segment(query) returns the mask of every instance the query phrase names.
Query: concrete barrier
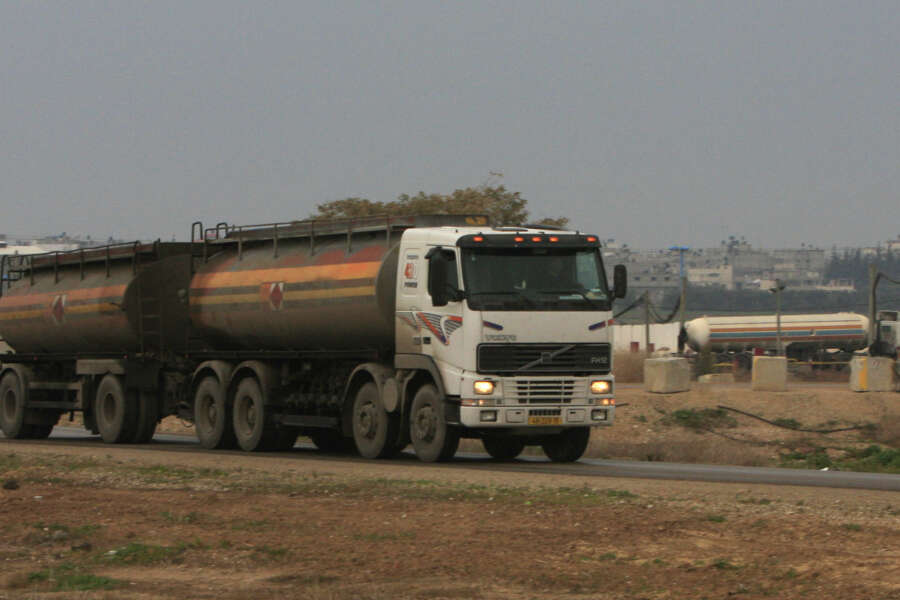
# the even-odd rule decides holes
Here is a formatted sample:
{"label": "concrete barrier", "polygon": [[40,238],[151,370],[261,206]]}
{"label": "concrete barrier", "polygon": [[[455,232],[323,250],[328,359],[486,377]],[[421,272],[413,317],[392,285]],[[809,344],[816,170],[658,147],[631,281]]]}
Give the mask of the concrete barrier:
{"label": "concrete barrier", "polygon": [[644,359],[644,386],[646,391],[656,393],[674,393],[688,391],[690,387],[690,369],[687,359],[678,357],[669,357],[665,358]]}
{"label": "concrete barrier", "polygon": [[753,356],[752,377],[751,389],[755,391],[782,391],[786,390],[787,373],[787,359],[784,357],[760,356]]}
{"label": "concrete barrier", "polygon": [[895,371],[895,360],[887,357],[855,356],[851,361],[850,390],[858,392],[884,392],[897,390]]}

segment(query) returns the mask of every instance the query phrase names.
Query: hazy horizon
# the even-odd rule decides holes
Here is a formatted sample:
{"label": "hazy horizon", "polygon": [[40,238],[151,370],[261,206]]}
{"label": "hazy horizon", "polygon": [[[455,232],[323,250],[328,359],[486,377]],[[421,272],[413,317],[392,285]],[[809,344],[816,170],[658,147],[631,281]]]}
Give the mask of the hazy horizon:
{"label": "hazy horizon", "polygon": [[385,201],[420,191],[442,193],[491,181],[523,194],[534,217],[567,216],[575,227],[640,248],[663,248],[676,244],[708,248],[733,235],[762,248],[871,246],[898,237],[900,194],[900,9],[896,2],[701,3],[561,2],[272,2],[121,2],[9,3],[0,4],[0,157],[1,233],[44,235],[66,232],[96,237],[186,239],[191,221],[253,223],[305,218],[318,203],[353,196]]}

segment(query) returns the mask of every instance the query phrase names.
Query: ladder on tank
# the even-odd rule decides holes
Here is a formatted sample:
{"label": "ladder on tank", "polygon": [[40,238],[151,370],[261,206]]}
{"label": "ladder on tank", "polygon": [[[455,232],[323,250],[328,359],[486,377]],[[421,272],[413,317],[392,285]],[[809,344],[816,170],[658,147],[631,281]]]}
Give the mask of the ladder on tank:
{"label": "ladder on tank", "polygon": [[138,294],[139,298],[138,305],[138,319],[140,343],[140,350],[142,354],[147,353],[149,348],[155,348],[157,352],[162,352],[164,348],[164,338],[162,328],[162,304],[158,296],[144,294],[143,290],[139,283]]}

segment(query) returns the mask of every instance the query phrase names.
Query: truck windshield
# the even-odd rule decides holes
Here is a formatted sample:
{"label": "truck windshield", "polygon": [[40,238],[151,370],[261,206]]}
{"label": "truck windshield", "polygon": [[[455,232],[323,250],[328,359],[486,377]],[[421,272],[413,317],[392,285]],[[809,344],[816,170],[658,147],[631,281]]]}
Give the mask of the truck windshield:
{"label": "truck windshield", "polygon": [[469,308],[483,310],[568,310],[610,310],[610,300],[601,258],[596,248],[480,248],[462,250],[462,268]]}

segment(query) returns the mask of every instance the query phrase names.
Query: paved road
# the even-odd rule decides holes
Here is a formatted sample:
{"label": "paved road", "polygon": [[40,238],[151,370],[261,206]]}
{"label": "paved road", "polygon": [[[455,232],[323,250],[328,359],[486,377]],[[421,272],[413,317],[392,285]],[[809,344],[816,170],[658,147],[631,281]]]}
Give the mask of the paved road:
{"label": "paved road", "polygon": [[[420,463],[411,453],[407,452],[394,460],[403,461],[412,468],[467,468],[492,471],[561,474],[589,477],[616,477],[755,484],[767,484],[900,491],[900,475],[847,472],[748,467],[591,459],[585,459],[569,464],[558,464],[539,457],[525,457],[509,462],[495,462],[485,454],[459,453],[451,463],[431,464]],[[0,444],[7,447],[19,444],[98,446],[114,452],[115,447],[103,444],[98,437],[76,428],[57,428],[48,441],[8,441],[0,433]],[[125,448],[139,448],[147,451],[186,452],[211,452],[201,449],[193,437],[181,435],[157,434],[152,444],[121,446]],[[259,454],[260,459],[276,457],[280,459],[298,458],[328,461],[340,460],[365,461],[360,458],[325,454],[314,450],[313,446],[301,443],[288,453]],[[215,451],[225,456],[239,451]]]}

